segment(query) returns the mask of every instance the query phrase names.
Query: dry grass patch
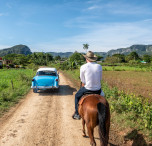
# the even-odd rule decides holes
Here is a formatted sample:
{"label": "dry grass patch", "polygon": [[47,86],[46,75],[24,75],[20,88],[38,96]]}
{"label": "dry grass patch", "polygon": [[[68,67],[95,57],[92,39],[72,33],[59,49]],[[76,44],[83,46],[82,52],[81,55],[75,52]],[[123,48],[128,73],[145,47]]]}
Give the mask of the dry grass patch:
{"label": "dry grass patch", "polygon": [[129,94],[133,93],[138,96],[141,96],[146,97],[152,100],[152,92],[151,94],[152,88],[152,73],[150,72],[144,72],[126,71],[103,71],[103,80],[111,87],[116,87],[120,90],[122,90]]}

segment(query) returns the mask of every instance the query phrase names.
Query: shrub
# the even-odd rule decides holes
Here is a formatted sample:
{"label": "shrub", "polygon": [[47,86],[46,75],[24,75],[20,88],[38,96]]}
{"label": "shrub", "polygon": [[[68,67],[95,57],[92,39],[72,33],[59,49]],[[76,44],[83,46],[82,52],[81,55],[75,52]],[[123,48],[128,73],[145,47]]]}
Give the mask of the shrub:
{"label": "shrub", "polygon": [[150,130],[152,130],[152,103],[148,102],[147,100],[143,100],[143,98],[141,97],[137,97],[133,94],[129,95],[130,94],[126,94],[122,91],[118,91],[118,90],[119,89],[115,88],[110,89],[107,84],[106,84],[102,82],[102,88],[105,93],[107,99],[110,99],[111,109],[111,111],[115,111],[120,114],[121,113],[132,113],[131,115],[133,116],[127,118],[132,118],[129,120],[132,120],[137,121],[140,126],[142,129],[146,128]]}

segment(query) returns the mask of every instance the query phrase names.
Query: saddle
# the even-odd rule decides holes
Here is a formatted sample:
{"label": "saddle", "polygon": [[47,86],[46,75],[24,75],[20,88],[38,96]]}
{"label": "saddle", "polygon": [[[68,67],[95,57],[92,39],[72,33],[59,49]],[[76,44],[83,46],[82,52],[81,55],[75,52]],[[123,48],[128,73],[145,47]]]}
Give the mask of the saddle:
{"label": "saddle", "polygon": [[[103,100],[102,98],[104,98],[102,96],[96,96],[99,95],[99,94],[92,93],[90,94],[91,93],[88,94],[86,94],[82,96],[78,103],[78,110],[79,114],[82,113],[80,114],[84,113],[82,111],[83,101],[84,103],[85,99],[89,97],[89,94],[91,95],[93,95],[98,97],[99,101],[100,99]],[[81,116],[82,116],[82,115],[81,114]]]}
{"label": "saddle", "polygon": [[82,104],[84,100],[87,96],[85,95],[83,95],[79,101],[78,105],[82,105]]}
{"label": "saddle", "polygon": [[[91,92],[88,92],[84,93],[84,94],[79,101],[78,105],[82,105],[83,101],[86,99],[89,94],[97,94],[92,92]],[[98,93],[97,95],[99,95]]]}

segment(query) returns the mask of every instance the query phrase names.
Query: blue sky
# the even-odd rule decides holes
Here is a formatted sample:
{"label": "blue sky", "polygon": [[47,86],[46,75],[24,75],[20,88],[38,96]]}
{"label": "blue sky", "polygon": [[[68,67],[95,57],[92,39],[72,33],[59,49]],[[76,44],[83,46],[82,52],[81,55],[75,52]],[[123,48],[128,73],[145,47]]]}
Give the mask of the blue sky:
{"label": "blue sky", "polygon": [[83,44],[88,42],[89,46],[89,50],[100,52],[106,52],[112,49],[130,46],[134,44],[152,44],[152,0],[0,0],[0,49],[10,47],[19,44],[23,44],[29,46],[32,51],[47,52],[72,52],[76,51],[83,52]]}

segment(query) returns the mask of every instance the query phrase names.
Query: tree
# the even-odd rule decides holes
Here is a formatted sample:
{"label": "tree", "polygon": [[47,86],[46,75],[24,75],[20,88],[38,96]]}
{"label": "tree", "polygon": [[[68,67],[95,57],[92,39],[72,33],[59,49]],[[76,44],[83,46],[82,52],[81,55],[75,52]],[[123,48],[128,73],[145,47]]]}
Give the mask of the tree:
{"label": "tree", "polygon": [[127,59],[125,60],[129,62],[131,60],[139,60],[140,59],[137,53],[136,52],[132,52],[128,55],[127,55],[125,59]]}
{"label": "tree", "polygon": [[34,53],[31,55],[32,61],[34,64],[39,65],[47,65],[48,62],[53,60],[53,56],[49,53],[46,53],[41,52],[37,53]]}
{"label": "tree", "polygon": [[118,57],[114,56],[108,56],[110,57],[106,57],[105,62],[108,63],[115,64],[113,63],[118,63],[119,61]]}
{"label": "tree", "polygon": [[97,61],[99,61],[103,59],[103,57],[99,55],[95,55],[97,56]]}
{"label": "tree", "polygon": [[54,60],[61,60],[61,58],[58,54],[58,56],[56,56],[55,55]]}
{"label": "tree", "polygon": [[152,62],[151,61],[151,56],[149,55],[144,55],[143,58],[144,61],[148,63]]}
{"label": "tree", "polygon": [[68,58],[72,61],[76,61],[77,62],[84,61],[85,60],[81,53],[75,52]]}
{"label": "tree", "polygon": [[82,65],[85,60],[85,59],[81,53],[75,52],[69,57],[68,61],[65,61],[68,63],[64,63],[64,68],[67,68],[73,70],[71,69],[75,69],[80,65]]}
{"label": "tree", "polygon": [[48,53],[45,53],[46,60],[47,64],[48,62],[53,60],[53,58],[52,54]]}
{"label": "tree", "polygon": [[5,59],[3,60],[8,60],[12,61],[13,64],[18,65],[24,65],[28,64],[29,59],[27,55],[26,57],[24,54],[9,54],[3,57]]}
{"label": "tree", "polygon": [[86,54],[87,52],[87,50],[89,46],[89,44],[85,43],[87,44],[83,44],[83,49],[86,50]]}
{"label": "tree", "polygon": [[14,60],[13,63],[16,65],[22,65],[20,64],[24,65],[28,64],[28,59],[25,55],[21,54],[15,54],[17,55]]}
{"label": "tree", "polygon": [[120,63],[125,62],[125,55],[123,54],[115,54],[111,56],[118,58],[117,59],[119,64]]}

